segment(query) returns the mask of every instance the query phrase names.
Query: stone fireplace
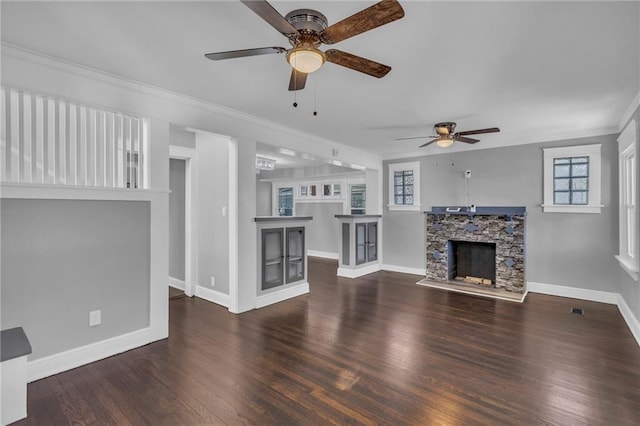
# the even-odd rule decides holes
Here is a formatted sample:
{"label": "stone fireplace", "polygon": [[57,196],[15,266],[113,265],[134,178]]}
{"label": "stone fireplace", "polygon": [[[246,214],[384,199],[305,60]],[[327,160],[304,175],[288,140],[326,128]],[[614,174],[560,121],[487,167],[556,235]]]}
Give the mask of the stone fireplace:
{"label": "stone fireplace", "polygon": [[473,211],[466,207],[433,207],[432,211],[426,213],[426,277],[420,284],[436,283],[449,284],[472,292],[476,290],[483,294],[504,295],[512,299],[520,299],[526,292],[525,265],[525,225],[526,211],[524,207],[478,207]]}

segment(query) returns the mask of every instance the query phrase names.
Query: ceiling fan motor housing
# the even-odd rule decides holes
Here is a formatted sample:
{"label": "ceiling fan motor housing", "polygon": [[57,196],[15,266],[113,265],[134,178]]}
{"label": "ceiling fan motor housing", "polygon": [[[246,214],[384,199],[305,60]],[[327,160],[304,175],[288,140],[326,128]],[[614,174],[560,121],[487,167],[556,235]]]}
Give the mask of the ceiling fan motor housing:
{"label": "ceiling fan motor housing", "polygon": [[302,32],[306,31],[318,33],[327,28],[328,24],[327,18],[319,12],[311,9],[298,9],[290,12],[284,17],[293,27]]}
{"label": "ceiling fan motor housing", "polygon": [[440,135],[449,135],[453,134],[456,126],[456,122],[442,122],[434,125],[434,129],[435,129],[437,134]]}

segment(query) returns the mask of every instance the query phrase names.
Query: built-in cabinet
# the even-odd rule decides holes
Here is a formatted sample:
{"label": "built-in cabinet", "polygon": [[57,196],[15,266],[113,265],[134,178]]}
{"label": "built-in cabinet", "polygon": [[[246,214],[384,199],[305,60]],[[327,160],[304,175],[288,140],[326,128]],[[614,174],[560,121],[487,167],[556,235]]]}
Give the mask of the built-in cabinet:
{"label": "built-in cabinet", "polygon": [[380,266],[378,257],[379,235],[379,222],[382,215],[338,215],[334,216],[339,220],[339,229],[341,236],[341,241],[339,257],[338,276],[353,278],[357,277],[380,270]]}
{"label": "built-in cabinet", "polygon": [[378,223],[377,222],[355,223],[355,263],[358,265],[369,262],[376,261],[378,252],[377,246],[378,228]]}
{"label": "built-in cabinet", "polygon": [[306,246],[305,236],[306,230],[306,222],[312,219],[311,217],[297,217],[259,217],[255,219],[258,226],[258,264],[257,307],[265,306],[282,300],[308,292]]}

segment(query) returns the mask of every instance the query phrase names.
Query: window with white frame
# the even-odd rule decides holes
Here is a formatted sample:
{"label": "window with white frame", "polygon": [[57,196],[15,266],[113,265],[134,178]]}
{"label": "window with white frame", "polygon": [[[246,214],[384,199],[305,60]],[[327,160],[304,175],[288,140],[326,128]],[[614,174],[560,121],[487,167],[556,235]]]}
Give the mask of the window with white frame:
{"label": "window with white frame", "polygon": [[542,205],[544,212],[573,213],[600,213],[602,207],[601,202],[601,144],[574,146],[544,149],[544,201]]}
{"label": "window with white frame", "polygon": [[420,162],[410,162],[408,163],[397,163],[389,164],[389,201],[388,206],[389,210],[399,210],[416,211],[420,209]]}
{"label": "window with white frame", "polygon": [[618,138],[619,160],[619,253],[616,257],[622,267],[634,280],[638,281],[638,272],[640,268],[638,257],[637,224],[636,218],[637,176],[636,128],[636,123],[633,119]]}

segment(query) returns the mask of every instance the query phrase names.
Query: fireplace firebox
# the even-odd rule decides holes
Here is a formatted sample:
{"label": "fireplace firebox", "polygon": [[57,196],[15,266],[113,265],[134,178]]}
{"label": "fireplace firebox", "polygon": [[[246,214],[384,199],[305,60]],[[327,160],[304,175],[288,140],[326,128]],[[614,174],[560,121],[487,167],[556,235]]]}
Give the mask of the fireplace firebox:
{"label": "fireplace firebox", "polygon": [[449,280],[454,281],[462,281],[468,278],[482,279],[484,285],[494,285],[496,278],[496,243],[466,241],[448,240],[448,262]]}

